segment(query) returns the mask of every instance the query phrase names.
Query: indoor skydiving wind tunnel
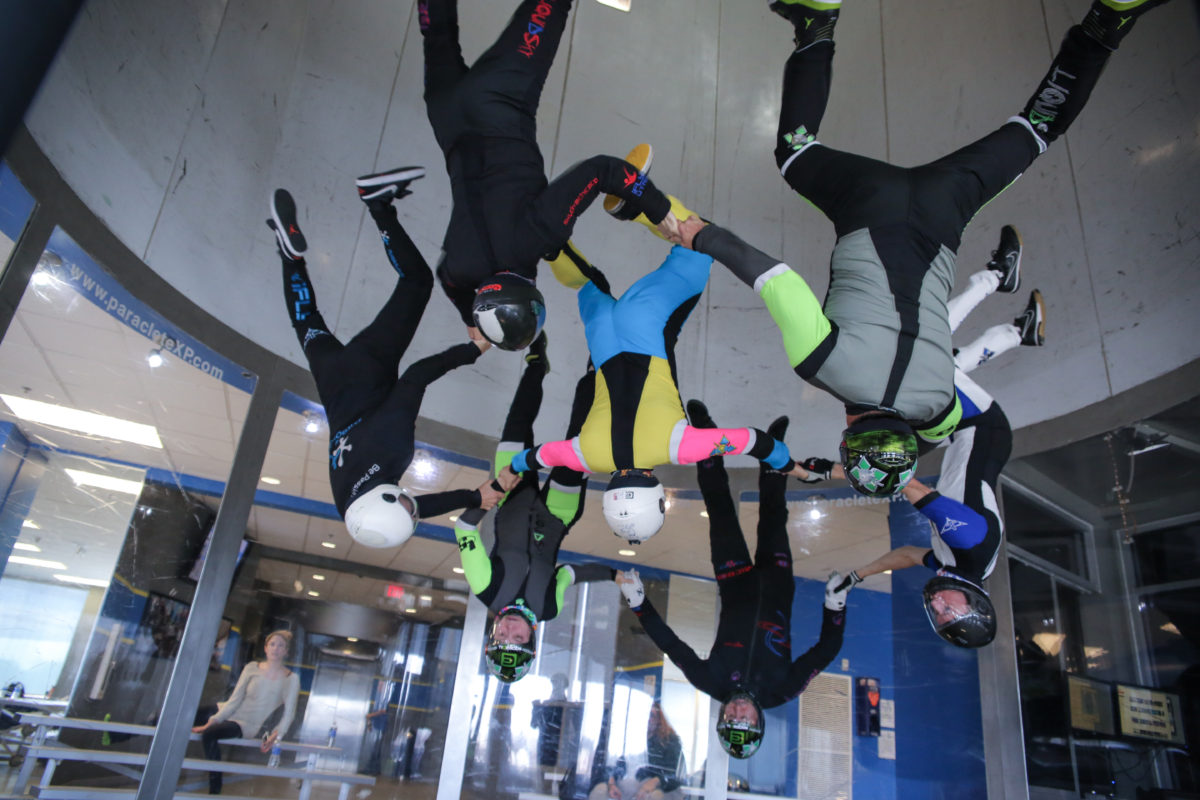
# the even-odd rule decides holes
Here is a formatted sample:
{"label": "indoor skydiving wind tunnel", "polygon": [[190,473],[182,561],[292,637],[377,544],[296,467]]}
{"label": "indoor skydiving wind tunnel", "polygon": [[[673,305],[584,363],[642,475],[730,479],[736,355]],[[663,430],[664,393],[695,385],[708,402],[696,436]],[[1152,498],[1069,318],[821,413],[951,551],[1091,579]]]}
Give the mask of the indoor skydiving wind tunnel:
{"label": "indoor skydiving wind tunnel", "polygon": [[0,797],[521,798],[1197,798],[1200,385],[1196,275],[1200,260],[1200,10],[1194,1],[1014,0],[1000,4],[714,0],[377,0],[361,2],[21,2],[4,8],[0,211]]}

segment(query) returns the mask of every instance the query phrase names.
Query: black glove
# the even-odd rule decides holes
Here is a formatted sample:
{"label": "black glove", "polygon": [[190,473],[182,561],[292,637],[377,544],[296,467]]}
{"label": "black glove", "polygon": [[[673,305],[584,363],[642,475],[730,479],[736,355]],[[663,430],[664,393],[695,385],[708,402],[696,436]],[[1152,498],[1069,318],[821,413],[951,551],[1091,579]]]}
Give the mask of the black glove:
{"label": "black glove", "polygon": [[816,483],[821,481],[830,479],[833,462],[828,459],[814,457],[810,457],[800,462],[800,466],[809,473],[808,477],[800,480],[807,483]]}

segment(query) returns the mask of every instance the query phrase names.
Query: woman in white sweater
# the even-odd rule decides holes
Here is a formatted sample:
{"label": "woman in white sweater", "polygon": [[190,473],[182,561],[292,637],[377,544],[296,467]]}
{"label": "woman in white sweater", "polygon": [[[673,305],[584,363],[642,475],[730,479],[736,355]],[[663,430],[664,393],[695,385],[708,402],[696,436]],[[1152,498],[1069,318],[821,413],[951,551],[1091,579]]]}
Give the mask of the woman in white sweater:
{"label": "woman in white sweater", "polygon": [[[293,634],[286,630],[277,630],[268,634],[264,646],[266,661],[251,662],[244,668],[230,697],[205,724],[192,728],[193,732],[201,733],[205,756],[211,760],[221,760],[218,740],[257,735],[267,718],[282,704],[284,710],[278,725],[264,737],[261,748],[264,753],[288,730],[294,716],[299,690],[299,676],[284,665],[284,660],[290,649]],[[222,772],[210,772],[209,794],[220,794],[222,785]]]}

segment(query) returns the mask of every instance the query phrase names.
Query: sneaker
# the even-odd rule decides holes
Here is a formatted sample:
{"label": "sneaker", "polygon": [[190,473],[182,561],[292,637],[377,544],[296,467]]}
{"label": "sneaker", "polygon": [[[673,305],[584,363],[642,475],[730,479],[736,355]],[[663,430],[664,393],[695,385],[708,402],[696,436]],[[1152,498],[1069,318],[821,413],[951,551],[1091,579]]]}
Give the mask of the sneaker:
{"label": "sneaker", "polygon": [[833,30],[840,12],[841,0],[770,0],[769,5],[770,10],[790,21],[796,30],[795,44],[801,49],[822,40],[832,40]]}
{"label": "sneaker", "polygon": [[1000,281],[997,291],[1005,293],[1014,293],[1018,290],[1020,283],[1020,267],[1022,247],[1022,241],[1018,232],[1013,225],[1004,225],[1001,231],[999,243],[986,267],[1000,274]]}
{"label": "sneaker", "polygon": [[1025,310],[1019,316],[1014,319],[1013,324],[1021,334],[1020,345],[1039,347],[1044,345],[1045,325],[1044,321],[1045,311],[1043,299],[1039,290],[1035,289],[1031,294]]}
{"label": "sneaker", "polygon": [[424,167],[408,166],[377,173],[361,176],[355,182],[360,199],[369,205],[390,203],[394,199],[401,198],[410,194],[407,188],[412,181],[424,177],[426,173]]}
{"label": "sneaker", "polygon": [[[652,146],[646,142],[634,147],[624,159],[636,168],[637,172],[632,174],[626,171],[626,185],[632,185],[641,176],[647,175],[651,166],[653,154]],[[632,216],[620,214],[625,205],[625,200],[619,196],[610,194],[605,196],[603,203],[604,210],[610,214],[626,221],[635,217],[636,213]]]}
{"label": "sneaker", "polygon": [[1084,32],[1107,48],[1116,50],[1121,41],[1133,27],[1133,22],[1142,14],[1168,0],[1094,0],[1082,23]]}
{"label": "sneaker", "polygon": [[716,428],[717,426],[711,417],[705,404],[701,401],[697,399],[692,399],[687,401],[686,408],[688,419],[693,427],[702,428]]}
{"label": "sneaker", "polygon": [[547,354],[548,337],[543,329],[531,344],[528,349],[525,355],[525,361],[527,365],[540,364],[544,370],[545,374],[549,374],[551,370]]}
{"label": "sneaker", "polygon": [[302,260],[307,250],[306,240],[298,226],[295,202],[289,192],[283,189],[277,189],[273,194],[271,205],[271,218],[267,220],[267,225],[274,231],[281,254],[291,260]]}
{"label": "sneaker", "polygon": [[775,419],[768,427],[766,433],[778,441],[783,441],[785,435],[789,424],[789,417],[784,415]]}

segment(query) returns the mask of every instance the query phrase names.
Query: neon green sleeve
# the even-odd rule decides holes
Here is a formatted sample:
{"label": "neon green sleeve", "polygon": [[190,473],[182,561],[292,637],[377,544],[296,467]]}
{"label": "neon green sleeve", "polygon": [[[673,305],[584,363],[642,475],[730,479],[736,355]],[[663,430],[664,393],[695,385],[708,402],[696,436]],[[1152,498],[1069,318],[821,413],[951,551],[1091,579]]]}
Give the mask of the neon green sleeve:
{"label": "neon green sleeve", "polygon": [[773,275],[762,284],[759,293],[772,317],[781,332],[790,365],[794,368],[805,360],[830,333],[833,328],[823,312],[820,303],[804,279],[791,268],[781,265]]}
{"label": "neon green sleeve", "polygon": [[465,575],[473,593],[478,594],[488,588],[492,578],[492,567],[490,558],[485,549],[476,526],[464,522],[460,517],[455,526],[455,536],[459,547],[461,560]]}
{"label": "neon green sleeve", "polygon": [[582,497],[582,487],[577,486],[571,487],[565,487],[557,484],[552,480],[549,487],[545,501],[548,510],[569,527],[576,519]]}
{"label": "neon green sleeve", "polygon": [[556,590],[555,588],[556,607],[561,610],[564,604],[565,593],[567,589],[574,581],[574,574],[572,570],[569,566],[559,566],[556,571],[555,576]]}
{"label": "neon green sleeve", "polygon": [[961,421],[963,411],[961,401],[956,390],[953,405],[943,417],[927,427],[916,431],[923,440],[932,444],[943,440],[954,432]]}

